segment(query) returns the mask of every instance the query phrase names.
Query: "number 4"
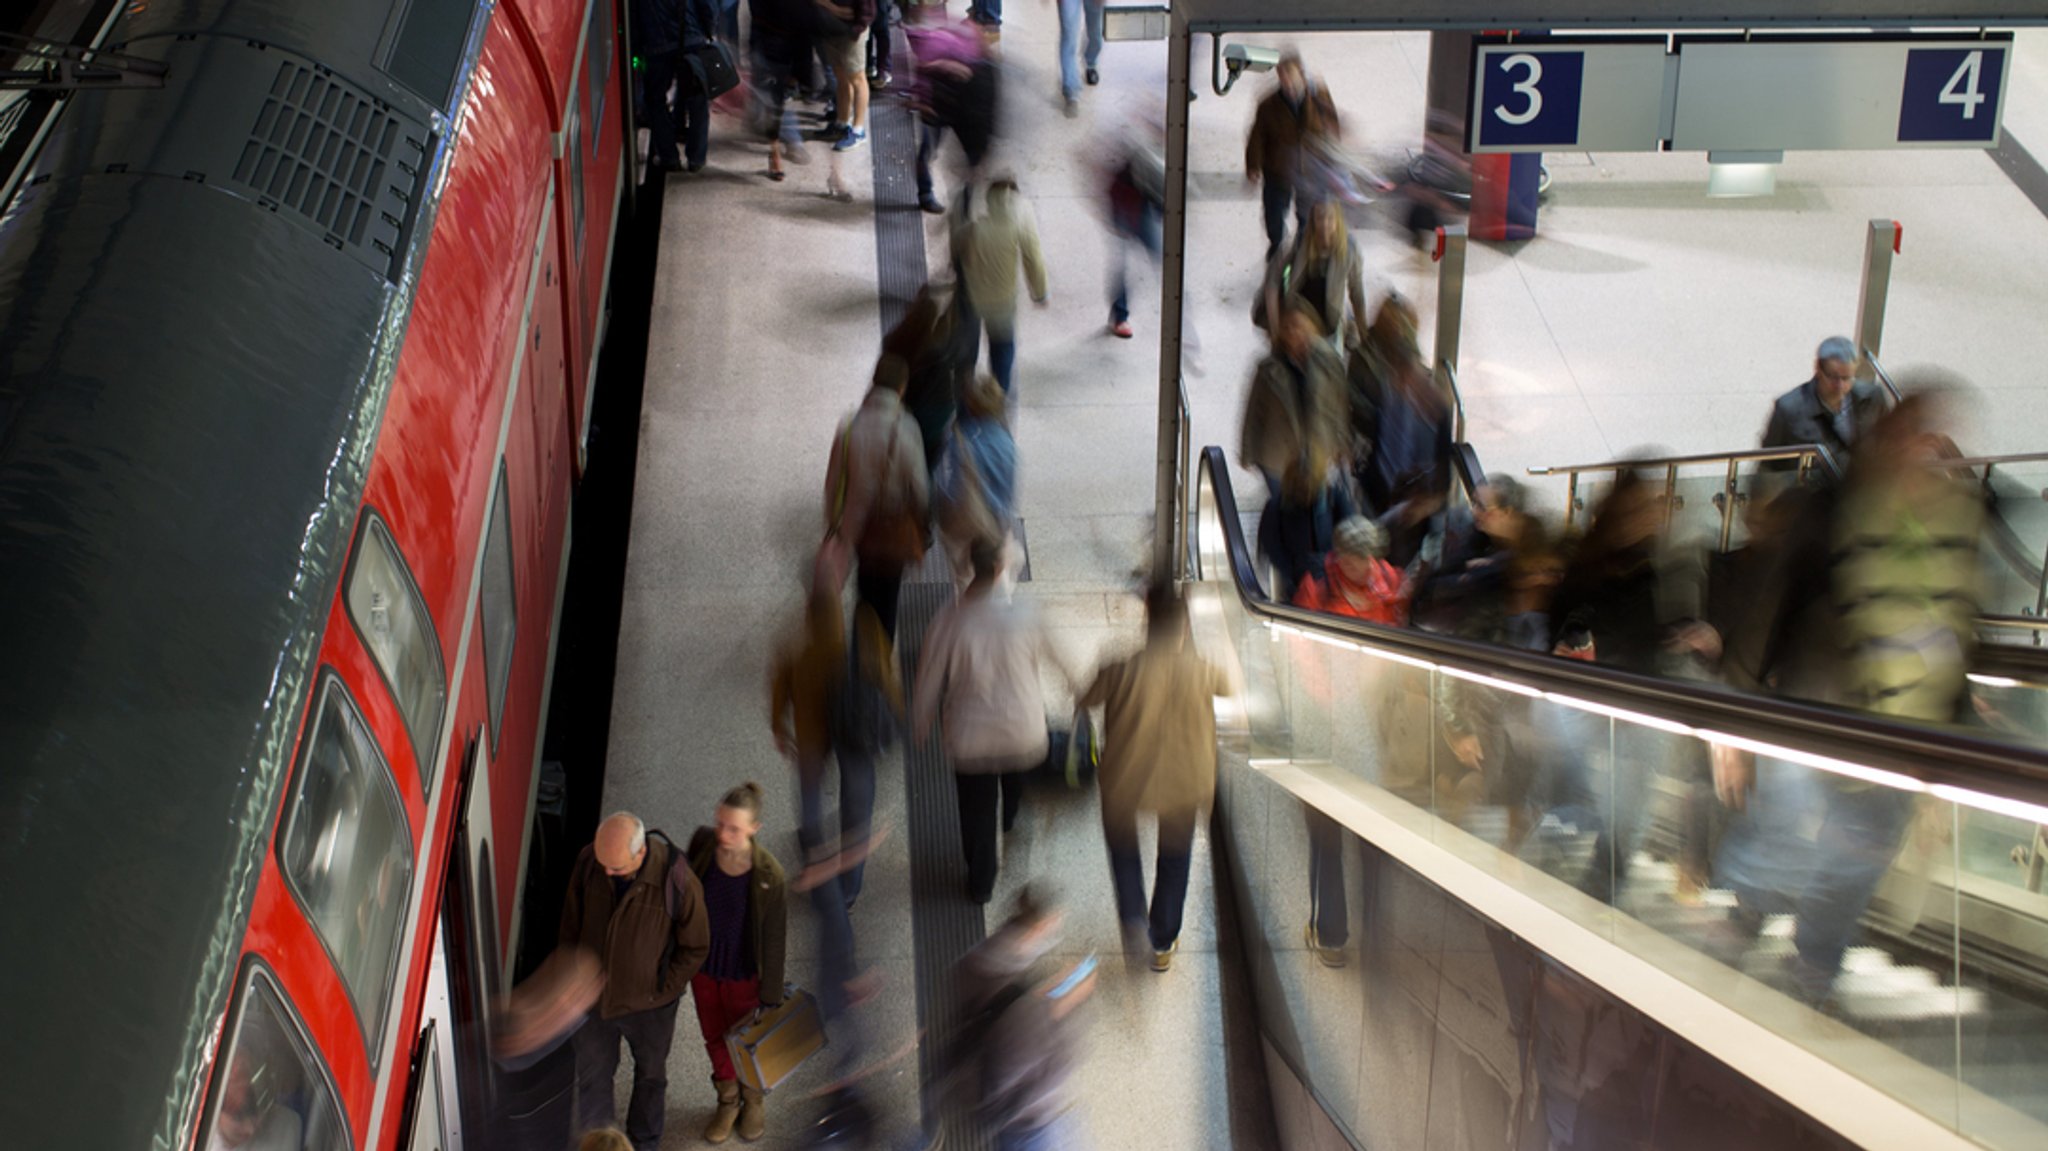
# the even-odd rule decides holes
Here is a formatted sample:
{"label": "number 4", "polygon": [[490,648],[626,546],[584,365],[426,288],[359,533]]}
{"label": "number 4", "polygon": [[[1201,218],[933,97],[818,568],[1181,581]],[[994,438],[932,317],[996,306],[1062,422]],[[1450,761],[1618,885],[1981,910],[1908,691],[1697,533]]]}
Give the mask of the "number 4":
{"label": "number 4", "polygon": [[1979,105],[1988,98],[1980,91],[1980,81],[1983,58],[1982,50],[1969,51],[1961,64],[1948,80],[1939,94],[1938,102],[1945,105],[1958,104],[1963,106],[1962,119],[1972,120]]}

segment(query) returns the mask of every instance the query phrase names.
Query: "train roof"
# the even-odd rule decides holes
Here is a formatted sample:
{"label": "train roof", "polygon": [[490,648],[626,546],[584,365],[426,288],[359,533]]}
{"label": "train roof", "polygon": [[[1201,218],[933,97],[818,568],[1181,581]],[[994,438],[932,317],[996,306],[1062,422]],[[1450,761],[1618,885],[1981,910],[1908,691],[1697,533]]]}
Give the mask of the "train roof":
{"label": "train roof", "polygon": [[[58,175],[27,187],[0,220],[0,651],[0,923],[4,925],[0,1129],[18,1146],[93,1145],[130,1148],[182,1146],[220,1022],[356,513],[396,350],[404,296],[392,276],[318,234],[304,214],[261,205],[244,189],[98,161],[93,140],[73,141]],[[165,100],[160,93],[81,93],[75,102]]]}

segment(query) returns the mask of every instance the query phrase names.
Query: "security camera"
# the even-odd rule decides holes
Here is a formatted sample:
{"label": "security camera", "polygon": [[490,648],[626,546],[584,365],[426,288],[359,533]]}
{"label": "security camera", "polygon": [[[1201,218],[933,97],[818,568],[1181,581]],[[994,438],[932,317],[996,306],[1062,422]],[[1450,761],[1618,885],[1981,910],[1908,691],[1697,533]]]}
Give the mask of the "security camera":
{"label": "security camera", "polygon": [[1224,65],[1233,76],[1248,70],[1257,73],[1269,72],[1276,68],[1281,58],[1281,53],[1275,49],[1232,42],[1224,48]]}

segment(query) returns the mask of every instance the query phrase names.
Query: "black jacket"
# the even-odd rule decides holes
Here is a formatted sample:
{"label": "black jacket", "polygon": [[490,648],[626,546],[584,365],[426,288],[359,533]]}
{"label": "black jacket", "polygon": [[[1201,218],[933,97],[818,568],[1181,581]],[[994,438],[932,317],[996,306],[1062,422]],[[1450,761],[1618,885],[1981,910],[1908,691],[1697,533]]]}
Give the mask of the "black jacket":
{"label": "black jacket", "polygon": [[[1875,383],[1855,381],[1845,401],[1850,413],[1851,438],[1845,442],[1837,430],[1833,414],[1826,411],[1818,398],[1816,381],[1810,379],[1780,396],[1776,400],[1761,441],[1761,447],[1770,448],[1814,443],[1824,445],[1835,454],[1837,465],[1847,466],[1849,449],[1885,409],[1883,398]],[[1761,465],[1768,470],[1790,470],[1796,463],[1787,459]]]}

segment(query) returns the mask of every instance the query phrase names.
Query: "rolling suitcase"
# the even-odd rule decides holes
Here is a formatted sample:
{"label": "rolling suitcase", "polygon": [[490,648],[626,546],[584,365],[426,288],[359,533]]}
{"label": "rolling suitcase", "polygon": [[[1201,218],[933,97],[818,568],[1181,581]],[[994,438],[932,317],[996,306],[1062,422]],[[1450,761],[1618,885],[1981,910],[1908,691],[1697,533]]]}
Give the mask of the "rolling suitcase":
{"label": "rolling suitcase", "polygon": [[730,1029],[725,1040],[742,1085],[764,1092],[772,1091],[827,1042],[816,998],[792,984],[787,986],[782,1004]]}

